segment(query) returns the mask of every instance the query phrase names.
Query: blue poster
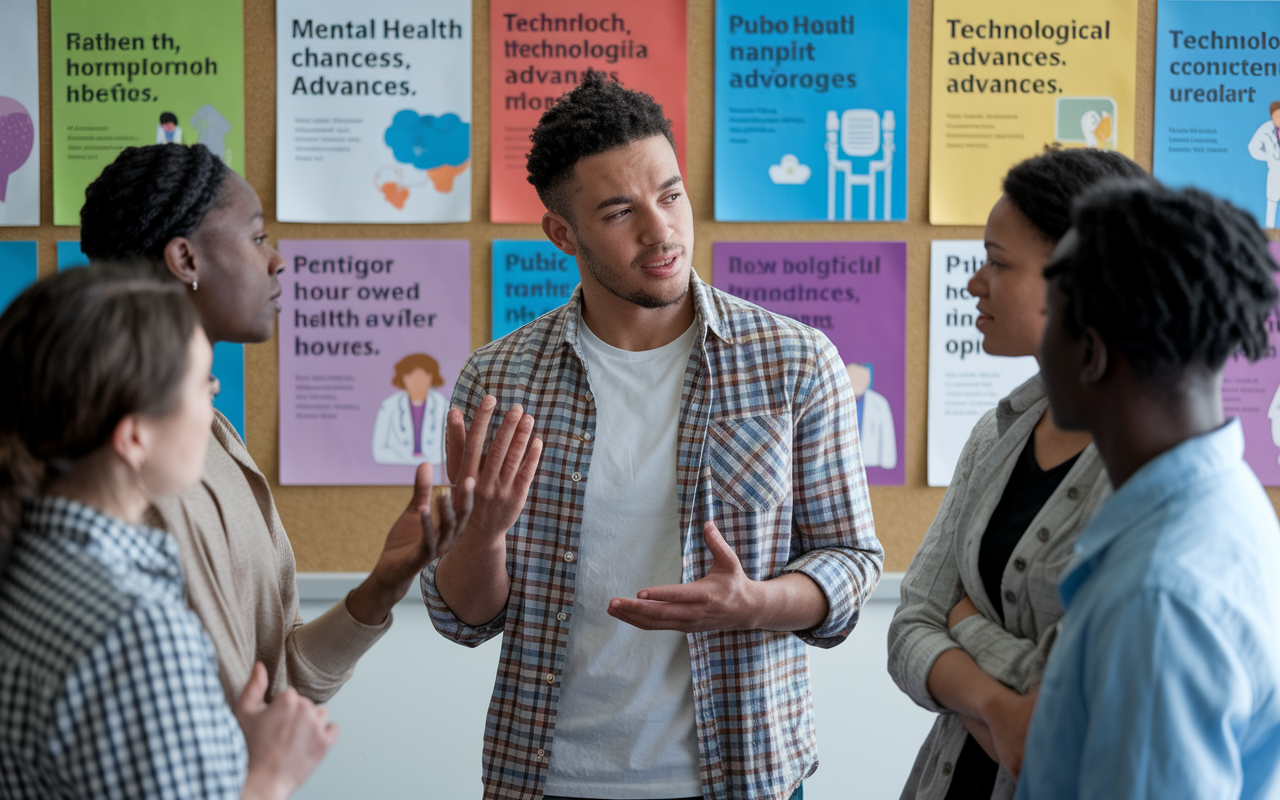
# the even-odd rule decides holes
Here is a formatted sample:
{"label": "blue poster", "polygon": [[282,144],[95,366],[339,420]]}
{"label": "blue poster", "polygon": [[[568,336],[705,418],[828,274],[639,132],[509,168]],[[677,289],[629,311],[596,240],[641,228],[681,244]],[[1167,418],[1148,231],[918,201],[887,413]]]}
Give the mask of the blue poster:
{"label": "blue poster", "polygon": [[1225,198],[1253,214],[1264,227],[1276,228],[1276,211],[1280,196],[1280,53],[1280,3],[1273,0],[1160,0],[1158,6],[1153,171],[1156,178],[1174,186],[1195,186]]}
{"label": "blue poster", "polygon": [[715,218],[721,221],[873,221],[906,219],[907,67],[908,0],[796,0],[783,4],[768,0],[719,0],[716,11],[715,66]]}
{"label": "blue poster", "polygon": [[[245,385],[244,344],[217,341],[214,345],[212,372],[219,379],[220,391],[214,400],[214,407],[226,417],[243,439],[245,435]],[[83,254],[78,241],[57,241],[57,266],[58,270],[86,266],[90,263],[88,257]]]}
{"label": "blue poster", "polygon": [[497,339],[567,302],[579,281],[576,260],[560,251],[549,240],[493,240],[491,338]]}
{"label": "blue poster", "polygon": [[0,245],[0,312],[28,286],[38,278],[37,243],[33,241],[2,241]]}

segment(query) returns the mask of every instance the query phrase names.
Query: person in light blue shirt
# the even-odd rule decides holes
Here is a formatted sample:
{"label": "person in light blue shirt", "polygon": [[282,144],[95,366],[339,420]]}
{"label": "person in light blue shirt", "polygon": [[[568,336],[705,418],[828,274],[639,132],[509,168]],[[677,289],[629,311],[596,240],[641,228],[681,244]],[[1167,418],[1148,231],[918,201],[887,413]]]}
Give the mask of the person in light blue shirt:
{"label": "person in light blue shirt", "polygon": [[1239,419],[1224,420],[1221,391],[1224,363],[1238,353],[1255,360],[1269,352],[1266,319],[1278,300],[1266,240],[1249,214],[1202,192],[1123,182],[1101,187],[1082,197],[1073,211],[1073,225],[1048,266],[1048,314],[1040,361],[1055,424],[1092,433],[1115,490],[1075,544],[1075,558],[1059,584],[1067,614],[1044,676],[1029,732],[1016,798],[1270,798],[1280,796],[1280,527],[1269,499],[1243,458],[1245,441]]}

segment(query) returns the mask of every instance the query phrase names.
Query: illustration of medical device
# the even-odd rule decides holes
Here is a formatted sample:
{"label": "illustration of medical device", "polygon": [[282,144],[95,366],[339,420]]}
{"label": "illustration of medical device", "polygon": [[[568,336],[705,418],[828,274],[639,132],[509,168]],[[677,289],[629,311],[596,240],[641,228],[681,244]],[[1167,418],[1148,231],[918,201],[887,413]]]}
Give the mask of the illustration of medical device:
{"label": "illustration of medical device", "polygon": [[[827,111],[825,148],[828,155],[828,220],[836,220],[837,174],[843,172],[844,220],[852,220],[852,191],[854,186],[866,186],[868,195],[867,220],[876,220],[877,173],[883,173],[883,220],[889,220],[891,215],[892,179],[892,165],[895,148],[894,140],[895,118],[893,111],[887,109],[882,116],[872,109],[850,109],[839,115],[833,110]],[[867,173],[854,174],[851,160],[840,159],[841,150],[849,157],[870,157],[882,152],[881,159],[869,161]]]}

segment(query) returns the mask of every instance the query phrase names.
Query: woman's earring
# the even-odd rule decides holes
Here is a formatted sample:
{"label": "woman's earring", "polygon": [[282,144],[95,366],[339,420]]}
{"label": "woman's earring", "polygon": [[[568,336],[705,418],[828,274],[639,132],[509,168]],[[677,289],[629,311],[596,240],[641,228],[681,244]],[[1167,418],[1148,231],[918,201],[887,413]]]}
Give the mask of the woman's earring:
{"label": "woman's earring", "polygon": [[198,287],[198,281],[193,280],[191,287],[193,291],[197,291]]}

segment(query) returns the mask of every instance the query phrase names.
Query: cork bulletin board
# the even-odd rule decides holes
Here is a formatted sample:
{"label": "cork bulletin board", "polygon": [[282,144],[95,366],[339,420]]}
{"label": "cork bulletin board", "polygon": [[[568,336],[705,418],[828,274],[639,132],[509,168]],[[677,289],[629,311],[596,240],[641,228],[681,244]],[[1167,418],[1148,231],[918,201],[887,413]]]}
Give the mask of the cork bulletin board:
{"label": "cork bulletin board", "polygon": [[[710,281],[713,241],[906,241],[908,258],[905,486],[871,488],[877,533],[887,550],[886,570],[904,571],[940,504],[944,490],[926,488],[926,412],[929,260],[931,239],[981,238],[981,227],[935,227],[927,224],[932,0],[910,1],[909,104],[905,145],[908,174],[908,222],[882,223],[715,223],[712,190],[713,135],[714,0],[688,0],[688,133],[686,182],[696,221],[695,267],[703,279]],[[272,239],[465,239],[470,241],[471,345],[476,348],[487,341],[490,328],[490,242],[495,239],[542,238],[540,226],[489,223],[489,159],[475,158],[471,223],[423,225],[289,224],[275,222],[276,118],[275,3],[271,0],[245,0],[246,177],[262,198]],[[409,499],[409,487],[282,487],[278,485],[277,343],[273,341],[246,347],[246,437],[249,450],[270,481],[301,572],[365,572],[373,566],[387,530]],[[0,240],[37,240],[41,276],[55,272],[57,240],[78,239],[77,228],[52,226],[50,0],[38,0],[40,46],[41,224],[37,227],[0,227]],[[1140,0],[1138,14],[1136,151],[1138,163],[1151,167],[1156,15],[1156,0]],[[489,153],[489,1],[473,0],[473,153]],[[1279,489],[1268,489],[1274,503],[1280,499]]]}

